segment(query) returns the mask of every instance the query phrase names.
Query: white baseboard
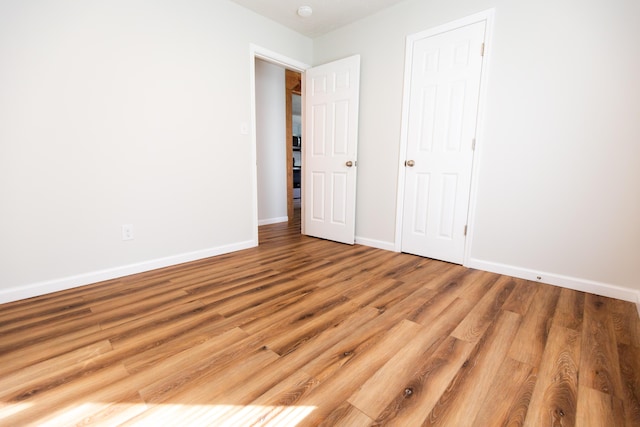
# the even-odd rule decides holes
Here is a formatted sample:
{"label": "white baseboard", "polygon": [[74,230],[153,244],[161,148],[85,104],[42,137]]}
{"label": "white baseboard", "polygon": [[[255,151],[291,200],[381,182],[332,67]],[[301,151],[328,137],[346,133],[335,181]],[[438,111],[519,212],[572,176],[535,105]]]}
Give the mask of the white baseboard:
{"label": "white baseboard", "polygon": [[273,218],[258,220],[258,224],[259,226],[277,223],[283,222],[287,222],[288,221],[288,217],[286,215],[285,217],[281,217]]}
{"label": "white baseboard", "polygon": [[636,303],[640,314],[640,291],[605,283],[540,271],[536,271],[519,267],[476,259],[471,258],[465,266],[468,267],[534,281],[558,286],[580,291],[618,299]]}
{"label": "white baseboard", "polygon": [[233,244],[186,253],[107,269],[72,276],[8,289],[0,291],[0,304],[28,298],[108,280],[165,267],[250,248],[258,245],[256,241],[246,241]]}
{"label": "white baseboard", "polygon": [[395,243],[391,242],[380,241],[378,240],[365,238],[356,236],[355,243],[367,246],[385,250],[397,252],[395,247]]}

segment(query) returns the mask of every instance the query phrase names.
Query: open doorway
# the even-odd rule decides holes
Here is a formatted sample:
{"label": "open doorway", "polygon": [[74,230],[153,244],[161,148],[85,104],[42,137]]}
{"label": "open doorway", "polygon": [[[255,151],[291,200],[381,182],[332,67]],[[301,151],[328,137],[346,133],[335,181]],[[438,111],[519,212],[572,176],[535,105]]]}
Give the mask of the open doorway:
{"label": "open doorway", "polygon": [[287,69],[285,71],[286,137],[285,144],[289,144],[284,150],[289,154],[286,159],[287,183],[287,215],[290,223],[295,221],[299,221],[300,215],[302,195],[302,183],[301,179],[302,171],[302,94],[301,73]]}
{"label": "open doorway", "polygon": [[255,140],[256,154],[257,212],[258,227],[274,224],[296,228],[295,233],[301,234],[302,167],[302,75],[299,71],[290,69],[282,64],[256,57],[254,61]]}
{"label": "open doorway", "polygon": [[[360,69],[360,56],[356,55],[316,66],[296,65],[290,60],[273,53],[258,54],[258,48],[252,45],[252,84],[256,82],[255,67],[256,59],[263,59],[272,64],[303,73],[302,86],[304,94],[302,101],[302,133],[306,141],[302,142],[301,155],[301,217],[298,233],[353,245],[355,241],[355,218],[359,93]],[[256,184],[254,193],[256,219],[255,242],[259,245],[258,230],[259,221],[257,199],[263,197]],[[253,119],[261,109],[257,105],[256,87],[251,90]],[[256,143],[254,149],[257,167],[268,164],[258,159]],[[252,135],[255,143],[259,126],[256,121]],[[262,182],[257,172],[255,182]],[[286,153],[285,159],[294,158]],[[293,141],[285,141],[287,146]]]}

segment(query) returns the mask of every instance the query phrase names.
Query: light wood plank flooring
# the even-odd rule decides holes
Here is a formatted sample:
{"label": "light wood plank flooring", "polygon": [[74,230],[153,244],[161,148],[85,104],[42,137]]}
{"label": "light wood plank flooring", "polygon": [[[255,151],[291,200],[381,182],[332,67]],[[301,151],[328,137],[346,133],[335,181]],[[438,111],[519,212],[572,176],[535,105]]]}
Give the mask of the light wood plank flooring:
{"label": "light wood plank flooring", "polygon": [[252,249],[0,306],[0,426],[53,425],[248,426],[252,425],[405,426],[640,426],[640,324],[634,304],[412,256],[300,236],[295,225],[275,224],[260,228],[260,247]]}

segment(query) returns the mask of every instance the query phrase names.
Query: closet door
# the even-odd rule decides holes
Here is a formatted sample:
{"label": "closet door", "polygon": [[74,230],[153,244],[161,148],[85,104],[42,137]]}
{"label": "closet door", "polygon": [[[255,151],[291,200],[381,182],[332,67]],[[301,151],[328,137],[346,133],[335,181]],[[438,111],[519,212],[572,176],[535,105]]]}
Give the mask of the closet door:
{"label": "closet door", "polygon": [[401,251],[431,258],[462,264],[464,258],[474,145],[483,59],[483,51],[486,21],[481,21],[412,41],[410,87],[409,91],[406,148]]}

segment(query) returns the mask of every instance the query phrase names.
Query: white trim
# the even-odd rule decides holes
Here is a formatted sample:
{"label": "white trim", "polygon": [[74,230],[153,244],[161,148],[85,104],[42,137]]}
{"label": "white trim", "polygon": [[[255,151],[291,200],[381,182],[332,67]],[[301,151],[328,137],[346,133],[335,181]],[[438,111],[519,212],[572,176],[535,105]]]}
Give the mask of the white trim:
{"label": "white trim", "polygon": [[636,290],[605,283],[547,272],[540,271],[472,258],[464,265],[468,267],[524,279],[558,286],[579,291],[585,292],[632,302],[640,301],[640,293]]}
{"label": "white trim", "polygon": [[399,154],[397,188],[396,212],[395,252],[401,252],[402,244],[402,232],[404,212],[405,167],[404,162],[406,159],[408,131],[410,86],[411,76],[411,67],[413,55],[413,40],[412,36],[407,36],[405,44],[405,57],[403,89],[403,98],[401,114],[402,119],[401,124],[400,152]]}
{"label": "white trim", "polygon": [[472,164],[471,183],[467,216],[467,231],[463,264],[468,263],[471,258],[471,251],[475,228],[476,210],[478,199],[478,184],[479,180],[482,151],[484,143],[485,113],[488,102],[488,94],[490,67],[492,52],[492,47],[494,20],[494,9],[490,9],[482,13],[486,20],[483,63],[481,72],[480,91],[478,102],[478,107],[476,125],[476,138]]}
{"label": "white trim", "polygon": [[407,36],[407,40],[411,42],[443,33],[479,22],[484,21],[493,24],[492,22],[495,12],[495,8],[485,10],[435,27]]}
{"label": "white trim", "polygon": [[8,289],[0,291],[0,304],[33,297],[86,285],[170,266],[246,249],[257,246],[252,240],[238,243],[175,255],[113,268],[101,270],[33,284]]}
{"label": "white trim", "polygon": [[252,44],[250,47],[250,79],[249,83],[250,91],[250,153],[251,175],[250,179],[251,185],[251,200],[252,236],[257,246],[259,244],[258,229],[258,193],[257,189],[258,185],[257,180],[257,151],[256,120],[256,78],[255,65],[256,53]]}
{"label": "white trim", "polygon": [[390,251],[396,252],[394,242],[389,242],[355,236],[355,243],[358,244],[375,248]]}
{"label": "white trim", "polygon": [[287,216],[283,217],[280,217],[258,220],[258,224],[259,226],[272,224],[285,222],[289,221]]}
{"label": "white trim", "polygon": [[299,72],[303,72],[312,66],[288,57],[278,53],[254,44],[250,44],[250,49],[252,56],[252,60],[258,58],[285,68]]}
{"label": "white trim", "polygon": [[640,315],[640,291],[637,291],[637,300],[636,305],[639,317]]}
{"label": "white trim", "polygon": [[251,183],[253,235],[253,240],[258,246],[258,229],[260,222],[258,219],[257,162],[257,152],[256,117],[256,101],[255,78],[255,60],[260,59],[301,73],[310,67],[309,65],[259,46],[251,43],[249,51],[250,79],[249,83],[250,91],[250,102],[251,118],[250,131],[251,145],[250,149],[251,165]]}
{"label": "white trim", "polygon": [[484,115],[487,102],[487,91],[493,29],[494,9],[489,9],[470,16],[454,21],[414,34],[407,36],[405,48],[405,68],[402,112],[401,139],[398,168],[398,181],[396,207],[396,226],[394,248],[395,252],[400,252],[402,247],[402,231],[404,208],[405,171],[404,166],[407,151],[409,100],[411,76],[411,67],[413,55],[413,45],[415,41],[478,22],[486,21],[484,42],[485,46],[485,52],[483,60],[476,128],[476,145],[473,157],[473,162],[471,174],[471,187],[467,218],[468,231],[465,246],[463,264],[467,263],[470,257],[477,195],[477,186],[479,171],[480,148],[482,144],[482,138]]}

